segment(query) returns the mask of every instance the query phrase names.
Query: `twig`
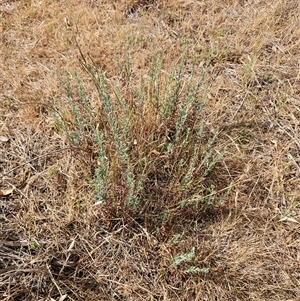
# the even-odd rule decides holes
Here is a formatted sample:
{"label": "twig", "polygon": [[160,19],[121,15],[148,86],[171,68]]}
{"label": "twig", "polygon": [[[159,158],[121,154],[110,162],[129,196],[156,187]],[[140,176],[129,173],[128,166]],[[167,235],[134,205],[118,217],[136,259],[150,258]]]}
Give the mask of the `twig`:
{"label": "twig", "polygon": [[47,153],[43,155],[38,156],[21,164],[10,170],[6,172],[0,176],[2,178],[12,172],[26,165],[31,163],[32,162],[41,158],[46,157],[52,154],[63,151],[73,149],[73,147],[65,147],[67,148],[58,149],[51,152]]}

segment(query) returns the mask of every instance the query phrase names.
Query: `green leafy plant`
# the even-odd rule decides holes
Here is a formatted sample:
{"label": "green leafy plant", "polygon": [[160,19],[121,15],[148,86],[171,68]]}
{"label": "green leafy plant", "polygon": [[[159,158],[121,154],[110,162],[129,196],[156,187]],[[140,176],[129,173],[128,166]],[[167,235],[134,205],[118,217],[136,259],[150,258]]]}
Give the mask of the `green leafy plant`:
{"label": "green leafy plant", "polygon": [[[98,94],[98,105],[93,104],[83,82],[77,72],[70,74],[66,72],[58,73],[61,84],[65,89],[66,99],[63,105],[56,103],[54,109],[57,127],[65,133],[71,145],[78,151],[77,155],[81,160],[83,151],[86,164],[90,166],[97,203],[114,216],[149,217],[154,221],[159,221],[163,213],[169,219],[178,214],[187,204],[193,206],[197,212],[217,204],[214,199],[219,197],[214,185],[205,183],[212,171],[222,159],[224,152],[220,154],[214,151],[214,145],[219,134],[210,132],[206,125],[202,112],[205,102],[207,88],[204,84],[206,72],[205,68],[201,77],[195,75],[195,67],[187,71],[187,67],[194,64],[187,61],[186,49],[184,49],[179,65],[168,72],[164,71],[163,56],[153,56],[149,75],[140,76],[140,80],[134,79],[130,60],[129,47],[123,65],[118,59],[119,75],[108,79],[105,70],[96,67],[91,56],[80,54],[79,61],[81,68],[89,77]],[[166,220],[159,222],[166,224]]]}
{"label": "green leafy plant", "polygon": [[179,266],[183,263],[192,262],[194,260],[195,256],[194,252],[188,252],[190,253],[186,253],[177,255],[174,257],[170,266],[170,268],[175,268]]}
{"label": "green leafy plant", "polygon": [[201,268],[197,267],[197,266],[195,254],[192,250],[192,252],[184,253],[176,255],[172,260],[170,266],[169,265],[169,270],[172,274],[176,274],[180,275],[184,278],[187,276],[195,275],[201,273],[207,274],[210,270],[207,268]]}

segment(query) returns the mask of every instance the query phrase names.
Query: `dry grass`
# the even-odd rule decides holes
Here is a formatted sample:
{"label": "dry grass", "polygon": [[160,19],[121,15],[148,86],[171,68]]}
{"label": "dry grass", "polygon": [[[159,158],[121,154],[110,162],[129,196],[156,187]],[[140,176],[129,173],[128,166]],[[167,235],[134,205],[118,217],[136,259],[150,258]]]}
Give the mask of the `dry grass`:
{"label": "dry grass", "polygon": [[[0,1],[2,43],[0,75],[1,89],[0,118],[1,172],[0,197],[0,295],[2,300],[272,300],[296,300],[300,293],[299,189],[300,159],[299,119],[300,115],[299,84],[300,38],[299,4],[297,0],[251,1],[218,0],[196,1],[132,1]],[[76,58],[79,46],[85,56],[88,51],[95,67],[102,68],[110,81],[124,86],[123,95],[130,100],[134,88],[151,69],[151,57],[163,56],[163,72],[167,73],[181,61],[183,40],[187,44],[188,62],[195,60],[194,78],[199,78],[208,63],[207,75],[203,83],[207,86],[207,101],[202,113],[206,120],[209,133],[220,132],[219,137],[213,147],[216,152],[227,148],[226,155],[206,181],[221,190],[233,182],[234,186],[222,205],[200,214],[188,210],[177,212],[165,223],[157,224],[147,215],[136,216],[124,213],[125,208],[106,206],[105,211],[94,205],[96,199],[92,183],[97,148],[87,140],[74,150],[63,132],[58,130],[52,112],[55,105],[60,104],[61,112],[67,112],[66,96],[57,79],[57,70],[78,71],[88,92],[95,116],[101,115],[99,97],[90,79]],[[133,119],[133,131],[139,147],[136,157],[154,150],[147,149],[147,133],[152,133],[159,125],[150,113],[145,120]],[[116,61],[122,66],[126,65],[126,49],[130,38],[131,76],[130,82],[122,83]],[[164,202],[174,202],[160,194],[153,202],[160,214],[168,210]],[[188,254],[193,254],[192,258],[177,265],[173,262],[181,255],[186,259]],[[202,270],[192,275],[183,272],[191,266]],[[121,189],[116,182],[116,195]]]}

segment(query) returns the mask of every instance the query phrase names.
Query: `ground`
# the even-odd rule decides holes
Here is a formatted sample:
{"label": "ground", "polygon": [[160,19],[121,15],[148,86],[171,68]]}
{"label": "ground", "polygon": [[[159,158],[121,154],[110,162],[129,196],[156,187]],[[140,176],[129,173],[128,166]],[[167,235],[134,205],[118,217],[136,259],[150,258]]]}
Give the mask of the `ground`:
{"label": "ground", "polygon": [[[300,52],[300,6],[297,0],[250,1],[224,0],[191,1],[185,0],[157,1],[153,0],[83,1],[36,1],[0,1],[1,24],[0,107],[0,295],[2,300],[276,300],[299,300],[300,292],[300,238],[299,233],[300,211],[300,136],[299,129],[300,107],[299,74]],[[153,59],[162,57],[160,73],[168,75],[185,58],[185,72],[182,77],[181,94],[186,90],[188,80],[201,80],[203,87],[200,93],[205,99],[205,104],[199,115],[206,123],[207,141],[218,132],[218,137],[210,147],[217,154],[224,153],[212,172],[200,179],[195,172],[189,190],[196,191],[201,179],[202,187],[215,187],[220,202],[196,214],[191,206],[178,211],[177,201],[188,194],[179,194],[172,179],[180,178],[168,162],[156,142],[164,136],[172,141],[170,120],[160,124],[152,111],[146,112],[143,118],[131,117],[132,160],[146,153],[150,163],[147,168],[147,206],[133,213],[121,202],[128,193],[123,177],[114,176],[116,182],[112,189],[118,204],[98,205],[95,190],[95,171],[99,165],[98,147],[86,137],[76,145],[72,144],[64,128],[59,127],[58,119],[62,117],[68,129],[74,127],[67,96],[58,75],[68,71],[76,90],[76,70],[86,90],[95,119],[90,123],[104,128],[109,121],[103,121],[103,95],[99,94],[86,68],[91,65],[95,69],[102,70],[111,86],[119,86],[125,102],[131,103],[136,85],[149,80]],[[108,159],[118,171],[122,163],[114,161],[114,147],[109,145]],[[159,181],[166,183],[159,191],[156,186]],[[198,197],[207,201],[204,189]]]}

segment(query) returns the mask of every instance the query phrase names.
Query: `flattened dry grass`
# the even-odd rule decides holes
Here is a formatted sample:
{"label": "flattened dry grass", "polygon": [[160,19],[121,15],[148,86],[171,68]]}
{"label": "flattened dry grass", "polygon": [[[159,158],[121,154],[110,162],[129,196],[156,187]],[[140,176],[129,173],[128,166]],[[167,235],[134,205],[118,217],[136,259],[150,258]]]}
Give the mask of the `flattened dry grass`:
{"label": "flattened dry grass", "polygon": [[[2,300],[246,300],[296,300],[300,296],[299,251],[299,181],[300,160],[299,117],[300,104],[299,97],[299,1],[285,0],[274,0],[271,4],[264,1],[129,1],[28,1],[0,2],[2,42],[0,46],[2,62],[0,68],[1,96],[0,109],[1,147],[0,168],[1,180],[0,189],[3,195],[12,188],[14,192],[0,196],[0,295]],[[65,135],[57,129],[52,112],[55,103],[60,103],[62,111],[67,112],[66,98],[57,78],[56,70],[78,71],[96,112],[99,105],[98,95],[86,73],[81,69],[77,57],[79,48],[92,57],[95,66],[101,68],[111,81],[120,81],[118,66],[126,66],[126,51],[129,40],[131,44],[130,50],[132,81],[124,84],[133,86],[141,82],[141,75],[151,72],[151,57],[163,56],[165,73],[171,72],[168,68],[180,62],[184,42],[188,50],[188,60],[196,62],[194,77],[199,78],[207,64],[208,70],[204,83],[207,87],[207,101],[202,113],[211,132],[219,132],[219,137],[213,147],[217,151],[227,150],[224,158],[208,180],[218,188],[226,187],[233,181],[234,187],[221,206],[198,216],[187,210],[176,216],[157,231],[144,220],[130,216],[117,219],[110,211],[102,211],[96,206],[93,179],[94,150],[88,142],[77,149],[71,147]],[[150,133],[155,125],[155,120],[148,119],[135,125],[138,144],[148,137],[138,137],[139,128],[148,128]],[[175,266],[175,259],[192,253],[194,257]],[[183,271],[194,266],[202,271],[191,275]]]}

